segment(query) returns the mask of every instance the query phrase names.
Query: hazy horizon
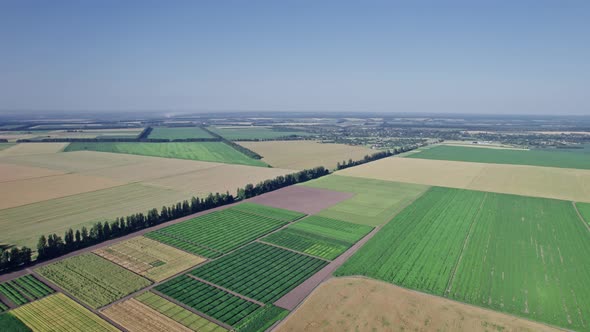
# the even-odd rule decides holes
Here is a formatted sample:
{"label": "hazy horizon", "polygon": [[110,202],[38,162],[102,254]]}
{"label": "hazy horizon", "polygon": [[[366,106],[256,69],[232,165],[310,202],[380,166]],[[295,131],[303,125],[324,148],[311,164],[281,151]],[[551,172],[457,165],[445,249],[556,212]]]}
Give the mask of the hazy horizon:
{"label": "hazy horizon", "polygon": [[242,112],[342,112],[448,114],[590,115],[590,45],[587,41],[590,34],[590,3],[582,1],[501,1],[483,4],[466,1],[371,2],[313,1],[282,2],[262,1],[178,1],[165,3],[156,1],[48,2],[7,1],[0,3],[0,73],[0,112],[24,110],[36,112],[167,112],[184,113]]}

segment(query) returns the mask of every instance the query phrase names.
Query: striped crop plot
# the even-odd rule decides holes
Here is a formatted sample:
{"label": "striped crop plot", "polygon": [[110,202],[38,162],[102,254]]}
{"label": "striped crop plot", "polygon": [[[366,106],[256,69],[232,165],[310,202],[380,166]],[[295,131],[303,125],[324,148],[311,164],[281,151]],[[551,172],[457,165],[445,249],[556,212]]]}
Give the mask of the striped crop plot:
{"label": "striped crop plot", "polygon": [[311,216],[291,225],[287,228],[263,238],[262,241],[291,249],[311,255],[331,260],[337,257],[372,230],[370,226],[355,224],[328,218],[316,216]]}
{"label": "striped crop plot", "polygon": [[0,293],[10,300],[13,303],[18,306],[22,305],[31,301],[39,299],[55,292],[49,287],[30,274],[10,281],[0,284]]}
{"label": "striped crop plot", "polygon": [[28,304],[11,311],[11,313],[35,332],[68,331],[108,332],[110,331],[115,332],[119,330],[82,306],[60,293],[58,293]]}
{"label": "striped crop plot", "polygon": [[589,330],[590,324],[586,319],[590,314],[590,289],[586,286],[590,281],[590,240],[588,230],[578,216],[571,202],[549,199],[441,188],[435,187],[399,214],[338,270],[335,275],[364,275],[476,305],[575,330]]}
{"label": "striped crop plot", "polygon": [[53,282],[93,308],[98,308],[115,301],[133,292],[150,285],[150,281],[130,271],[94,254],[89,253],[68,258],[46,266],[41,267],[36,270],[39,274]]}
{"label": "striped crop plot", "polygon": [[246,202],[236,205],[230,209],[243,212],[262,216],[286,222],[291,222],[301,218],[305,216],[305,214],[300,212],[287,210],[253,203]]}
{"label": "striped crop plot", "polygon": [[155,287],[157,291],[171,298],[230,326],[234,326],[261,307],[260,305],[237,296],[215,287],[199,281],[186,275],[182,275]]}
{"label": "striped crop plot", "polygon": [[255,214],[242,212],[232,208],[217,211],[146,234],[147,237],[202,256],[213,258],[239,247],[283,226],[287,222]]}
{"label": "striped crop plot", "polygon": [[8,310],[10,308],[0,300],[0,313],[1,313]]}
{"label": "striped crop plot", "polygon": [[191,330],[183,325],[161,314],[157,311],[132,298],[121,302],[117,303],[101,311],[107,317],[123,327],[130,332],[157,332],[161,331],[178,332],[190,332]]}
{"label": "striped crop plot", "polygon": [[226,332],[226,329],[180,306],[152,292],[146,292],[134,298],[136,300],[153,309],[159,313],[179,323],[193,331],[220,332]]}
{"label": "striped crop plot", "polygon": [[95,250],[94,253],[134,272],[155,281],[161,281],[205,261],[203,258],[185,252],[159,242],[140,236],[126,241],[120,242],[111,246]]}
{"label": "striped crop plot", "polygon": [[312,257],[303,255],[287,250],[260,243],[254,243],[237,251],[195,269],[190,274],[264,303],[272,303],[291,290],[325,266],[328,262]]}

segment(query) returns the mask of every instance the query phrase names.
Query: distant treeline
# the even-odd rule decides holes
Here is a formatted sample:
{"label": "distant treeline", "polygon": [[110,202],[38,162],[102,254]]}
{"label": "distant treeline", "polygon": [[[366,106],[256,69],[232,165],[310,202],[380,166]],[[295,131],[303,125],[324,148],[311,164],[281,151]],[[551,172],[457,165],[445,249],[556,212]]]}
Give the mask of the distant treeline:
{"label": "distant treeline", "polygon": [[262,159],[262,156],[255,152],[245,147],[235,143],[232,141],[226,139],[220,135],[212,131],[205,127],[201,127],[201,129],[205,131],[214,137],[225,143],[233,148],[250,157],[254,159]]}
{"label": "distant treeline", "polygon": [[0,139],[0,143],[6,143],[9,141],[6,139]]}
{"label": "distant treeline", "polygon": [[[160,209],[154,208],[145,213],[138,213],[118,218],[112,221],[97,222],[89,228],[85,227],[76,230],[68,229],[62,237],[56,234],[43,235],[39,238],[36,249],[38,254],[36,261],[40,261],[58,257],[67,253],[132,233],[136,231],[199,212],[229,204],[282,188],[291,185],[311,180],[329,174],[328,170],[323,167],[316,167],[261,182],[255,185],[249,184],[237,190],[236,196],[231,195],[230,192],[211,194],[204,198],[192,197],[190,201],[186,200],[170,206],[164,206]],[[0,263],[0,271],[5,271],[32,264],[32,249],[25,247],[20,248],[14,247],[2,251]]]}
{"label": "distant treeline", "polygon": [[354,161],[351,158],[347,161],[342,161],[342,163],[337,163],[336,170],[340,170],[355,166],[356,166],[380,159],[385,158],[402,153],[412,150],[425,145],[424,143],[419,145],[414,145],[406,147],[396,148],[392,150],[388,150],[375,153],[371,155],[365,155],[363,159]]}

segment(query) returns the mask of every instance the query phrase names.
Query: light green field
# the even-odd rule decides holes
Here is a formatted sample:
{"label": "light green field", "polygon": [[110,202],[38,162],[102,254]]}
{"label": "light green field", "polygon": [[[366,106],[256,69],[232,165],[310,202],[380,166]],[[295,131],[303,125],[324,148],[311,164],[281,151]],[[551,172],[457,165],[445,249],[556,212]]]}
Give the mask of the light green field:
{"label": "light green field", "polygon": [[260,160],[251,158],[234,149],[225,143],[219,142],[187,142],[153,143],[117,142],[93,143],[88,143],[76,142],[69,145],[64,152],[87,150],[106,152],[151,156],[169,158],[196,160],[236,164],[267,167],[268,165]]}
{"label": "light green field", "polygon": [[150,281],[126,269],[92,253],[87,253],[68,258],[36,269],[36,272],[48,279],[91,307],[95,308],[99,308],[122,298],[127,295],[150,285]]}
{"label": "light green field", "polygon": [[302,131],[281,131],[266,127],[256,127],[236,126],[234,127],[209,127],[208,129],[214,132],[228,140],[251,140],[258,139],[262,140],[267,139],[274,139],[292,136],[294,135],[301,136],[311,136],[312,134]]}
{"label": "light green field", "polygon": [[590,224],[590,203],[582,203],[579,202],[575,203],[578,210],[582,217],[586,223]]}
{"label": "light green field", "polygon": [[363,275],[460,301],[575,330],[590,330],[586,320],[590,312],[590,290],[587,286],[590,281],[590,237],[587,229],[577,215],[571,202],[549,199],[434,187],[391,221],[337,271],[335,275]]}
{"label": "light green field", "polygon": [[154,127],[151,132],[148,138],[153,139],[168,139],[172,140],[176,139],[207,138],[212,138],[212,136],[206,131],[199,127]]}
{"label": "light green field", "polygon": [[26,245],[34,249],[40,235],[55,233],[61,236],[69,228],[77,229],[83,226],[89,226],[98,221],[112,220],[117,217],[125,216],[132,213],[145,212],[153,208],[161,209],[162,205],[169,205],[188,198],[187,194],[171,190],[136,183],[85,193],[40,202],[13,208],[0,210],[0,243],[9,243],[19,245]]}
{"label": "light green field", "polygon": [[537,150],[520,150],[498,149],[489,149],[473,147],[449,146],[442,145],[422,150],[421,152],[406,156],[409,158],[415,158],[441,160],[461,161],[485,163],[525,165],[567,168],[590,169],[590,154],[559,151]]}
{"label": "light green field", "polygon": [[321,212],[317,215],[326,217],[365,225],[376,226],[386,223],[396,214],[413,201],[429,188],[429,186],[377,180],[337,175],[330,175],[311,181],[307,182],[303,185],[311,187],[320,188],[343,192],[348,192],[355,193],[354,197],[339,203]]}

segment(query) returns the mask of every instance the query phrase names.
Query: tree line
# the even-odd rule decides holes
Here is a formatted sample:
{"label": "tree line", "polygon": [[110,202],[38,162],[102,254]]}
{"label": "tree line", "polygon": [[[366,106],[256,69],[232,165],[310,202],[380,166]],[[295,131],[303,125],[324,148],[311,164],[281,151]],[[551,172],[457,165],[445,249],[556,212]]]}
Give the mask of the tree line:
{"label": "tree line", "polygon": [[363,159],[358,160],[354,160],[350,159],[347,161],[342,161],[342,163],[338,162],[335,170],[340,170],[355,166],[356,166],[380,159],[385,158],[402,153],[412,150],[424,145],[426,144],[420,144],[404,147],[396,148],[391,150],[387,150],[375,153],[371,155],[365,155]]}
{"label": "tree line", "polygon": [[201,127],[201,129],[205,131],[222,142],[225,143],[241,153],[254,159],[262,159],[262,156],[252,150],[251,150],[232,141],[228,140],[220,135],[212,131],[205,127]]}

